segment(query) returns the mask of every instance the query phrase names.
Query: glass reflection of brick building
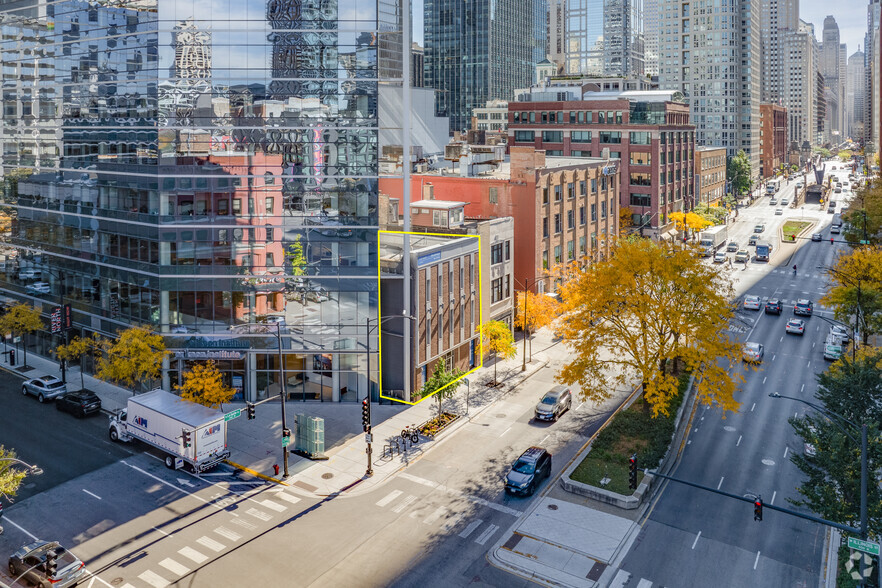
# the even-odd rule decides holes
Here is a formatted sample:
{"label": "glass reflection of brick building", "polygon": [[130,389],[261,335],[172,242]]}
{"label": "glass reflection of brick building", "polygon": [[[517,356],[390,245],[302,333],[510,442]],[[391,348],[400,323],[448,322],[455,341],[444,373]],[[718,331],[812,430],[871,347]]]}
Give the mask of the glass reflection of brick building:
{"label": "glass reflection of brick building", "polygon": [[[9,241],[15,249],[0,280],[7,300],[21,299],[40,305],[45,315],[63,297],[74,309],[75,334],[112,334],[132,324],[146,324],[165,335],[172,353],[164,384],[174,384],[192,360],[215,358],[228,381],[252,400],[279,392],[276,325],[280,325],[288,391],[293,399],[355,401],[367,395],[365,318],[376,317],[377,86],[378,78],[377,31],[392,31],[401,19],[396,0],[373,3],[333,0],[307,4],[296,0],[113,0],[43,2],[24,0],[1,7],[3,75],[3,169],[8,178],[4,198],[16,215]],[[39,299],[28,295],[17,269],[40,268],[52,294]],[[34,339],[32,351],[48,354],[59,339],[45,332]]]}

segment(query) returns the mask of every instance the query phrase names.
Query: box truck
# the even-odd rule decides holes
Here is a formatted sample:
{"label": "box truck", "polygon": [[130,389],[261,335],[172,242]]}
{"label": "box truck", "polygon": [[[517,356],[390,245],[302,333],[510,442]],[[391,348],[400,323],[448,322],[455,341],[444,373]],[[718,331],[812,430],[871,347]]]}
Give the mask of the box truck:
{"label": "box truck", "polygon": [[702,256],[710,256],[725,243],[728,237],[728,230],[726,225],[721,225],[712,227],[700,233],[699,245]]}
{"label": "box truck", "polygon": [[770,243],[763,241],[758,241],[756,245],[756,257],[757,261],[769,261],[772,251],[772,246]]}
{"label": "box truck", "polygon": [[110,417],[109,436],[112,441],[129,441],[137,439],[159,449],[165,453],[165,465],[173,470],[182,464],[188,464],[197,472],[207,471],[231,455],[227,447],[227,430],[225,416],[222,411],[186,401],[175,395],[160,389],[128,398],[127,408]]}

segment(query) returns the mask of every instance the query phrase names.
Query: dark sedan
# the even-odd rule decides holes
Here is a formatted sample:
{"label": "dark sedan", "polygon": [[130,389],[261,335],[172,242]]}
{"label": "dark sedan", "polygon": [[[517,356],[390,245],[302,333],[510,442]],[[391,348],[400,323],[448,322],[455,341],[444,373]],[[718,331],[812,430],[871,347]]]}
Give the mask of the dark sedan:
{"label": "dark sedan", "polygon": [[101,402],[99,397],[90,391],[79,391],[77,392],[70,392],[56,399],[56,408],[60,411],[66,412],[82,418],[88,415],[98,413],[101,408]]}
{"label": "dark sedan", "polygon": [[766,302],[764,310],[765,314],[775,314],[780,315],[782,311],[782,305],[779,299],[771,299]]}

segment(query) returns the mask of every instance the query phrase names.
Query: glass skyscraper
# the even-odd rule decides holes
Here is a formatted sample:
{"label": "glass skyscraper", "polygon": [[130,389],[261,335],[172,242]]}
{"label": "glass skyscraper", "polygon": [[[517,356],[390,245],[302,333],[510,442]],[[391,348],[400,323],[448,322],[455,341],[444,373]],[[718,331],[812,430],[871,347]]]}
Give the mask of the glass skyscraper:
{"label": "glass skyscraper", "polygon": [[566,62],[566,73],[596,76],[644,76],[643,0],[569,0],[567,7],[565,42]]}
{"label": "glass skyscraper", "polygon": [[[0,7],[2,30],[4,203],[13,213],[7,269],[0,279],[8,296],[41,306],[45,314],[62,300],[73,307],[75,334],[111,336],[132,324],[143,324],[164,335],[172,354],[165,372],[165,386],[176,384],[193,360],[215,359],[226,378],[248,400],[279,393],[277,331],[281,332],[287,390],[293,399],[357,401],[368,393],[365,320],[377,314],[378,83],[400,84],[401,11],[398,0],[315,0],[73,0],[65,1],[19,0]],[[18,269],[40,269],[52,293],[41,298],[30,295]],[[35,350],[46,353],[59,341],[46,333],[36,339]]]}

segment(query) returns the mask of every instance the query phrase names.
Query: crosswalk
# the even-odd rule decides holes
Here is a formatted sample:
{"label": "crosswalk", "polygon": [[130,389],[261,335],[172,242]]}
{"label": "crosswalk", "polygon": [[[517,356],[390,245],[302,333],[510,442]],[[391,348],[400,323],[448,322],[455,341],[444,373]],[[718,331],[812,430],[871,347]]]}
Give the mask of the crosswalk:
{"label": "crosswalk", "polygon": [[799,272],[794,276],[792,269],[777,269],[769,270],[768,266],[760,265],[749,265],[745,271],[741,264],[737,264],[731,269],[736,277],[742,273],[761,273],[765,275],[770,274],[775,274],[784,275],[788,274],[795,279],[827,279],[830,277],[825,273]]}
{"label": "crosswalk", "polygon": [[620,569],[614,577],[609,586],[609,588],[666,588],[664,585],[656,584],[649,580],[644,578],[635,578],[629,573]]}
{"label": "crosswalk", "polygon": [[203,564],[211,558],[216,557],[242,540],[245,532],[257,529],[256,521],[263,523],[271,521],[275,516],[284,514],[289,507],[300,502],[299,498],[279,488],[271,490],[261,496],[269,494],[268,498],[252,499],[252,503],[260,507],[251,507],[243,511],[246,516],[233,517],[213,529],[208,533],[197,538],[192,544],[180,547],[175,554],[158,561],[155,567],[138,574],[137,579],[130,579],[130,583],[123,583],[120,588],[165,588],[191,572],[195,567]]}

